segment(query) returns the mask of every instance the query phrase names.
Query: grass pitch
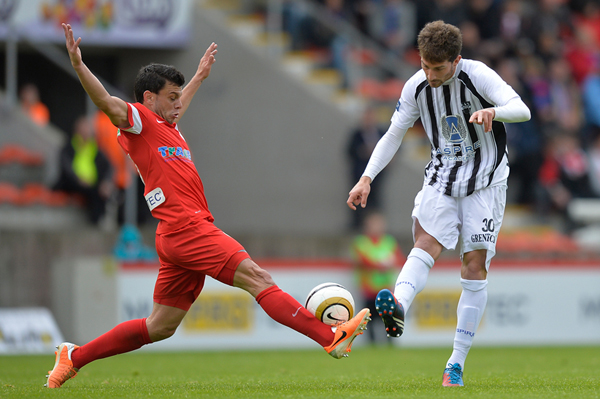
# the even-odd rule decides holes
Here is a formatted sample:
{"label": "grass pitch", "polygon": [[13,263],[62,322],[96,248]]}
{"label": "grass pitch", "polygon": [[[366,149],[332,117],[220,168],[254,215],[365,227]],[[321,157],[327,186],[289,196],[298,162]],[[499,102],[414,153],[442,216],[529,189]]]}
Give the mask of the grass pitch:
{"label": "grass pitch", "polygon": [[474,347],[471,351],[466,366],[464,378],[466,386],[461,388],[445,388],[440,385],[444,364],[450,353],[450,349],[412,349],[362,346],[354,349],[348,358],[339,360],[331,359],[323,350],[160,353],[132,353],[98,361],[84,367],[75,379],[68,382],[60,389],[51,390],[43,388],[45,372],[53,367],[53,356],[0,356],[0,399],[19,398],[304,398],[473,398],[600,398],[600,347],[486,348]]}

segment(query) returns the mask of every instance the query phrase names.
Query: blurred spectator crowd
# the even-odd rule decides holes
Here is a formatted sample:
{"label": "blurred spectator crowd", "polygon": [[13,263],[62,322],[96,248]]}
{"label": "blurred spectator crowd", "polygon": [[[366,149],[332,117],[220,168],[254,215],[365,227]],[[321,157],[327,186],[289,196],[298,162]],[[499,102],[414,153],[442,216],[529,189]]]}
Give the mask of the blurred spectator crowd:
{"label": "blurred spectator crowd", "polygon": [[[323,6],[325,17],[333,22],[341,18],[403,61],[411,74],[420,67],[420,59],[416,50],[416,37],[420,29],[428,22],[440,19],[459,27],[463,34],[463,57],[482,61],[497,71],[520,95],[533,112],[529,123],[507,124],[511,175],[511,202],[530,207],[541,215],[551,214],[563,216],[567,233],[577,226],[569,219],[568,206],[572,199],[600,197],[600,0],[311,0]],[[322,23],[324,18],[315,19],[304,12],[302,2],[284,0],[283,27],[290,35],[292,50],[323,49],[328,52],[331,67],[338,68],[343,74],[352,45]],[[401,92],[397,89],[396,100]]]}
{"label": "blurred spectator crowd", "polygon": [[[421,66],[416,47],[416,35],[426,22],[440,19],[458,26],[463,34],[463,57],[482,61],[497,71],[521,96],[531,109],[533,118],[528,123],[507,124],[511,170],[509,201],[528,207],[542,215],[551,214],[563,216],[567,232],[577,227],[569,218],[568,208],[573,198],[600,198],[600,0],[310,0],[306,1],[282,0],[282,27],[289,37],[291,50],[315,50],[327,55],[325,65],[339,69],[344,77],[342,85],[349,89],[355,89],[347,80],[348,57],[355,55],[349,36],[340,33],[339,22],[349,25],[402,61],[406,69],[400,76],[409,76]],[[128,167],[116,143],[103,138],[113,135],[113,127],[99,116],[96,122],[96,139],[110,162],[115,186],[122,192],[130,180]],[[49,116],[34,86],[26,85],[21,92],[22,109],[41,125],[48,123]],[[376,101],[395,101],[399,97],[402,84],[387,83],[384,78],[384,85],[390,89],[387,98],[370,98]],[[266,12],[268,0],[247,0],[246,4],[253,3],[254,9]],[[313,4],[320,10],[318,18],[306,9],[306,4]],[[377,59],[361,60],[376,63]]]}

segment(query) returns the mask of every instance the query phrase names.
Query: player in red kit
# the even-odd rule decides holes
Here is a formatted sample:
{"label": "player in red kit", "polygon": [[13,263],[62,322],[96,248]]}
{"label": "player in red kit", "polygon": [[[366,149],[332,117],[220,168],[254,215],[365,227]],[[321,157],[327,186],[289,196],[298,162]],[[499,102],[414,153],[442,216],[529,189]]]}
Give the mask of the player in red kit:
{"label": "player in red kit", "polygon": [[66,342],[58,346],[54,367],[49,373],[46,387],[57,388],[75,376],[80,368],[95,360],[131,351],[172,336],[192,304],[200,293],[207,275],[226,284],[241,288],[250,293],[270,317],[316,341],[334,358],[341,358],[349,352],[353,341],[366,327],[370,315],[368,309],[364,309],[348,322],[331,327],[318,320],[291,296],[277,287],[268,272],[258,266],[239,243],[215,226],[205,198],[202,182],[195,168],[190,150],[177,124],[188,108],[193,97],[203,81],[209,76],[217,51],[217,45],[212,42],[201,59],[196,73],[184,88],[184,76],[172,66],[153,64],[141,68],[134,84],[135,103],[128,103],[109,94],[100,82],[83,63],[79,46],[82,38],[75,39],[70,25],[63,24],[70,61],[83,87],[96,106],[105,113],[119,130],[118,141],[134,162],[145,185],[145,197],[153,216],[160,220],[156,233],[156,247],[160,261],[159,273],[155,287],[153,310],[147,318],[123,322],[101,336],[82,346]]}

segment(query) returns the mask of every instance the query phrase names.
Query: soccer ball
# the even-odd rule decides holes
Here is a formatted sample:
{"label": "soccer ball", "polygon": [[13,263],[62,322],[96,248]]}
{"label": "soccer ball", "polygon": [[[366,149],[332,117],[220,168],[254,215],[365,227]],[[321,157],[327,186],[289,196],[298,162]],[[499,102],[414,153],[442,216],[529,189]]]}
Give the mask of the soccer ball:
{"label": "soccer ball", "polygon": [[309,293],[305,303],[305,308],[313,314],[318,319],[324,323],[330,325],[334,325],[340,322],[344,322],[350,320],[354,315],[354,309],[355,305],[354,300],[351,294],[346,288],[339,284],[335,283],[323,283],[312,289]]}

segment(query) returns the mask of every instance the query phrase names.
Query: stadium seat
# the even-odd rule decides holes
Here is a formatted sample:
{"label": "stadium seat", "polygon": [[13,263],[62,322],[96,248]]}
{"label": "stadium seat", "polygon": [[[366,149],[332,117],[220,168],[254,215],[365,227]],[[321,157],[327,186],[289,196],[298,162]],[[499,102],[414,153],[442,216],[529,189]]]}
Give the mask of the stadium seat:
{"label": "stadium seat", "polygon": [[22,146],[15,144],[7,144],[0,149],[0,165],[12,163],[18,163],[29,166],[40,166],[44,163],[44,159],[42,155],[36,152],[30,150]]}
{"label": "stadium seat", "polygon": [[52,207],[61,207],[70,205],[73,202],[68,194],[64,192],[60,191],[49,191],[47,196],[45,198],[45,204]]}
{"label": "stadium seat", "polygon": [[20,195],[19,189],[15,186],[9,183],[0,182],[0,203],[6,203],[15,205],[19,203]]}
{"label": "stadium seat", "polygon": [[388,79],[387,81],[381,84],[380,90],[380,94],[383,101],[394,101],[399,100],[402,89],[404,86],[404,82],[398,79]]}
{"label": "stadium seat", "polygon": [[350,54],[353,61],[360,65],[374,65],[377,61],[377,56],[373,50],[363,48],[361,49],[353,49]]}
{"label": "stadium seat", "polygon": [[47,189],[43,185],[36,183],[29,183],[24,186],[20,193],[19,203],[24,206],[36,204],[43,204],[47,193]]}
{"label": "stadium seat", "polygon": [[581,248],[574,240],[550,227],[544,226],[531,226],[533,227],[524,228],[517,230],[504,230],[500,232],[496,247],[497,251],[516,255],[521,254],[549,255],[572,255],[581,252]]}
{"label": "stadium seat", "polygon": [[376,80],[372,78],[364,78],[359,82],[358,87],[358,93],[363,96],[371,100],[380,101],[382,97],[382,87],[380,83]]}

